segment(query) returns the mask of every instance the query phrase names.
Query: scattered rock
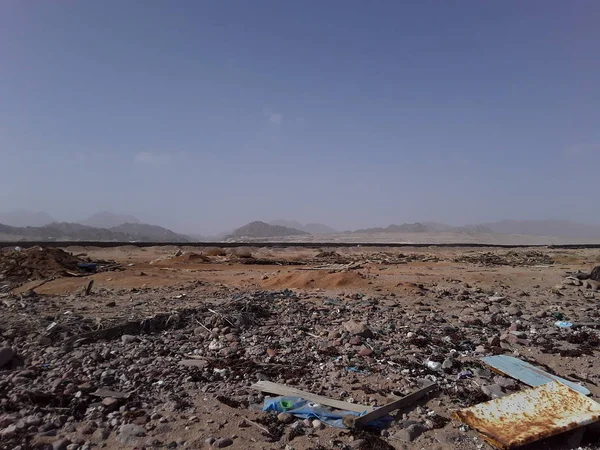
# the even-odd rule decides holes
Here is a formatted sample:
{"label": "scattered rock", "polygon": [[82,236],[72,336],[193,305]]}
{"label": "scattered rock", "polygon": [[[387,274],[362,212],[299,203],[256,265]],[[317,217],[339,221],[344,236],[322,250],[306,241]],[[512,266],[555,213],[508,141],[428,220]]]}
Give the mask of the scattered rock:
{"label": "scattered rock", "polygon": [[288,424],[294,421],[294,416],[286,412],[280,412],[277,417],[278,421],[284,423],[284,424]]}
{"label": "scattered rock", "polygon": [[15,415],[10,414],[7,414],[0,416],[0,428],[3,428],[9,425],[13,424],[18,421],[18,417]]}
{"label": "scattered rock", "polygon": [[502,392],[502,387],[497,384],[491,384],[489,385],[483,385],[481,388],[482,392],[486,395],[492,399],[496,399],[504,396],[505,395],[503,391]]}
{"label": "scattered rock", "polygon": [[52,443],[52,450],[67,450],[67,448],[71,443],[70,439],[64,438],[59,440]]}
{"label": "scattered rock", "polygon": [[493,374],[492,373],[490,370],[486,369],[477,368],[473,370],[473,374],[478,377],[480,378],[491,379]]}
{"label": "scattered rock", "polygon": [[137,336],[130,335],[126,335],[126,334],[121,336],[121,340],[123,344],[127,345],[138,341],[138,340]]}
{"label": "scattered rock", "polygon": [[105,411],[110,412],[114,411],[118,408],[119,404],[119,400],[115,398],[111,397],[106,397],[101,402],[105,409]]}
{"label": "scattered rock", "polygon": [[356,346],[361,345],[362,341],[361,337],[359,336],[353,336],[349,341],[350,344]]}
{"label": "scattered rock", "polygon": [[520,308],[516,306],[510,306],[505,309],[506,313],[512,316],[518,316],[522,315],[522,312]]}
{"label": "scattered rock", "polygon": [[4,347],[0,348],[0,368],[4,367],[6,365],[12,360],[15,355],[15,353],[13,349],[9,347]]}
{"label": "scattered rock", "polygon": [[444,360],[442,364],[442,369],[447,370],[452,368],[453,366],[453,360],[449,358],[448,358]]}
{"label": "scattered rock", "polygon": [[358,353],[359,356],[366,357],[370,356],[373,354],[373,350],[365,346],[362,346]]}
{"label": "scattered rock", "polygon": [[14,424],[8,426],[0,431],[0,436],[7,438],[11,437],[16,434],[18,429],[16,425]]}
{"label": "scattered rock", "polygon": [[222,438],[218,439],[212,443],[212,446],[216,448],[224,448],[233,445],[233,440],[230,438],[225,437],[227,438]]}
{"label": "scattered rock", "polygon": [[353,335],[362,337],[367,338],[373,338],[374,334],[367,326],[364,322],[357,322],[353,320],[349,320],[343,324],[345,330]]}
{"label": "scattered rock", "polygon": [[311,421],[312,428],[319,430],[325,428],[325,426],[320,420],[316,419]]}
{"label": "scattered rock", "polygon": [[367,448],[367,441],[364,439],[356,439],[348,443],[348,447],[352,450],[361,450],[365,448]]}
{"label": "scattered rock", "polygon": [[424,425],[420,424],[412,424],[407,427],[397,432],[393,436],[394,438],[406,442],[412,442],[424,433],[428,429]]}
{"label": "scattered rock", "polygon": [[137,438],[142,437],[146,435],[146,430],[140,426],[133,424],[126,424],[120,426],[119,431],[117,435],[117,439],[122,443],[126,445],[131,445],[137,443]]}
{"label": "scattered rock", "polygon": [[109,435],[110,437],[111,432],[109,429],[105,428],[99,428],[93,432],[92,436],[94,439],[103,440],[101,441],[108,439]]}
{"label": "scattered rock", "polygon": [[93,434],[97,427],[95,423],[91,422],[87,422],[80,430],[80,434],[81,433],[85,435],[88,435]]}

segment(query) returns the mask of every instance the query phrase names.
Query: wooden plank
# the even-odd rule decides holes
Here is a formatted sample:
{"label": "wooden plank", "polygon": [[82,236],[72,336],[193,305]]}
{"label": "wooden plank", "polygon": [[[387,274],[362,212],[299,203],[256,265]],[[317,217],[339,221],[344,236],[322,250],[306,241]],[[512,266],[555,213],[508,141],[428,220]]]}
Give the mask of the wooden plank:
{"label": "wooden plank", "polygon": [[297,397],[323,405],[338,409],[356,412],[360,413],[373,411],[373,408],[368,406],[332,399],[328,397],[318,395],[281,384],[265,381],[259,381],[251,386],[253,389],[282,396],[290,396]]}
{"label": "wooden plank", "polygon": [[90,295],[94,282],[94,281],[92,278],[91,281],[90,279],[86,288],[85,293],[86,296]]}
{"label": "wooden plank", "polygon": [[409,405],[422,397],[436,388],[436,384],[432,382],[416,391],[395,401],[391,402],[364,415],[357,418],[354,422],[354,427],[362,427],[366,426],[370,423],[387,415],[391,412]]}
{"label": "wooden plank", "polygon": [[568,386],[574,390],[585,395],[590,395],[590,391],[584,387],[578,384],[557,376],[553,375],[517,358],[505,355],[496,355],[482,358],[482,361],[491,367],[500,374],[514,378],[530,386],[535,387],[554,381],[558,381]]}

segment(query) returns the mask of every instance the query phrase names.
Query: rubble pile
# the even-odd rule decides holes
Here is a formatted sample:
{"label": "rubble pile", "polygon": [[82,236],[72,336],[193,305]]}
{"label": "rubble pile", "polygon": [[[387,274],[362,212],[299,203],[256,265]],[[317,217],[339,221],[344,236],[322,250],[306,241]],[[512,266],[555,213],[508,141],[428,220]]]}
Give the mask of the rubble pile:
{"label": "rubble pile", "polygon": [[83,261],[75,256],[60,249],[35,247],[24,249],[18,248],[5,248],[0,251],[0,279],[14,283],[19,283],[34,280],[41,280],[64,275],[66,271],[78,271],[78,265]]}
{"label": "rubble pile", "polygon": [[454,259],[454,262],[458,262],[476,264],[482,266],[524,266],[547,265],[555,264],[553,258],[545,252],[531,250],[529,251],[509,251],[504,253],[496,252],[479,252],[472,254],[462,254]]}
{"label": "rubble pile", "polygon": [[[424,448],[443,439],[450,445],[467,440],[450,422],[450,410],[506,395],[522,388],[520,382],[494,373],[480,361],[483,356],[520,353],[525,361],[531,349],[571,358],[592,354],[600,349],[600,332],[593,324],[560,328],[556,320],[567,320],[573,324],[600,321],[596,299],[583,299],[575,304],[550,295],[534,304],[521,296],[488,292],[478,287],[450,286],[440,298],[433,291],[407,306],[390,297],[350,295],[332,299],[289,290],[232,295],[219,303],[189,296],[198,306],[161,315],[164,327],[121,329],[115,334],[70,336],[57,334],[48,340],[46,327],[26,335],[0,329],[0,440],[11,448],[43,448],[49,441],[53,448],[86,450],[114,439],[123,446],[174,447],[164,438],[168,423],[185,418],[187,425],[206,424],[197,441],[174,444],[192,448],[232,446],[246,427],[261,431],[266,448],[288,448],[304,435],[318,443],[323,423],[296,419],[285,414],[261,416],[261,423],[244,421],[221,428],[210,428],[213,413],[200,405],[210,398],[242,415],[261,408],[264,395],[249,388],[255,381],[268,380],[347,402],[381,407],[390,393],[402,396],[430,381],[438,385],[437,401],[407,410],[388,429],[376,432],[351,431],[339,438],[337,443],[326,442],[310,448],[368,448],[369,439],[381,448],[391,448],[387,442],[424,442]],[[600,382],[597,374],[583,372],[562,374],[594,385]],[[539,257],[529,254],[519,260],[528,262]],[[582,286],[570,286],[574,293]]]}

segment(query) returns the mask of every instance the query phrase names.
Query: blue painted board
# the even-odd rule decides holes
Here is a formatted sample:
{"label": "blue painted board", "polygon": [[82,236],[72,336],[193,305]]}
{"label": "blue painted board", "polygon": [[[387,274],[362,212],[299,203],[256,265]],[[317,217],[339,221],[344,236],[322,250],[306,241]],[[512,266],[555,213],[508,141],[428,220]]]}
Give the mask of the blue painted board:
{"label": "blue painted board", "polygon": [[528,363],[517,358],[506,355],[497,355],[482,358],[483,362],[495,369],[499,372],[533,387],[545,384],[556,380],[566,385],[572,389],[585,395],[590,395],[590,391],[584,387],[578,384],[557,376],[548,373]]}

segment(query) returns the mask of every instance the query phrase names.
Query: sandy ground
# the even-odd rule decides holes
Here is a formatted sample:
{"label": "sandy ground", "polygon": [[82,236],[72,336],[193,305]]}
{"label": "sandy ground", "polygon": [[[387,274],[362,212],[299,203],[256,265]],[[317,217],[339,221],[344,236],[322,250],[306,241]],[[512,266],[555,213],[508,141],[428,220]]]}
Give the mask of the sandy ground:
{"label": "sandy ground", "polygon": [[[232,296],[253,292],[290,290],[310,308],[319,308],[325,298],[337,299],[343,303],[352,301],[348,299],[368,298],[406,318],[405,311],[412,309],[425,315],[432,314],[459,318],[471,314],[477,315],[476,302],[455,302],[454,293],[461,289],[478,289],[491,295],[497,292],[518,300],[526,318],[533,323],[543,320],[534,315],[539,311],[558,311],[582,321],[594,311],[597,315],[600,293],[586,292],[574,286],[562,286],[561,294],[554,294],[568,271],[587,271],[600,263],[600,250],[535,250],[553,259],[553,264],[537,263],[534,261],[526,265],[486,265],[472,262],[456,262],[462,256],[476,257],[485,253],[506,254],[509,251],[485,248],[361,248],[326,249],[337,253],[334,256],[318,257],[319,250],[282,248],[282,249],[258,248],[220,251],[213,248],[175,247],[65,248],[74,254],[84,254],[91,259],[113,260],[122,264],[122,270],[94,274],[84,277],[63,277],[45,282],[38,280],[24,283],[5,300],[13,306],[4,310],[0,329],[14,327],[15,321],[20,321],[19,326],[34,334],[49,321],[41,320],[75,314],[96,322],[98,326],[109,326],[134,318],[197,306],[208,299],[216,304]],[[235,436],[231,448],[352,448],[352,443],[362,437],[341,429],[326,429],[296,437],[293,441],[266,442],[257,421],[264,421],[265,414],[250,408],[229,406],[215,400],[215,395],[199,391],[192,420],[189,415],[163,412],[168,421],[162,423],[163,432],[160,441],[164,444],[171,442],[186,448],[209,448],[203,440],[210,436]],[[600,398],[600,366],[597,362],[597,351],[573,357],[541,352],[539,347],[518,346],[506,351],[507,354],[524,355],[566,377],[576,375],[586,382],[594,397]],[[473,429],[468,431],[452,419],[444,428],[429,431],[413,442],[400,442],[385,434],[382,438],[366,435],[366,440],[375,442],[371,447],[356,445],[356,448],[490,448]],[[378,377],[376,372],[363,381],[379,392],[390,394],[397,386],[406,388],[400,377]],[[33,289],[37,295],[35,313],[22,314],[8,301]],[[419,403],[447,418],[453,405],[442,397],[432,397]],[[99,444],[107,448],[132,448],[115,439],[114,434]],[[317,322],[310,334],[327,337],[327,326],[320,327]],[[93,292],[87,298],[80,293],[93,280]],[[52,442],[57,438],[36,437],[35,445]],[[567,448],[563,441],[536,448]],[[369,401],[369,395],[354,393],[357,401]],[[407,330],[414,330],[410,322],[402,323]],[[357,264],[352,268],[344,268],[341,264]],[[244,417],[252,422],[240,425]],[[520,248],[516,253],[523,253],[529,250]],[[287,344],[278,344],[283,349]]]}

